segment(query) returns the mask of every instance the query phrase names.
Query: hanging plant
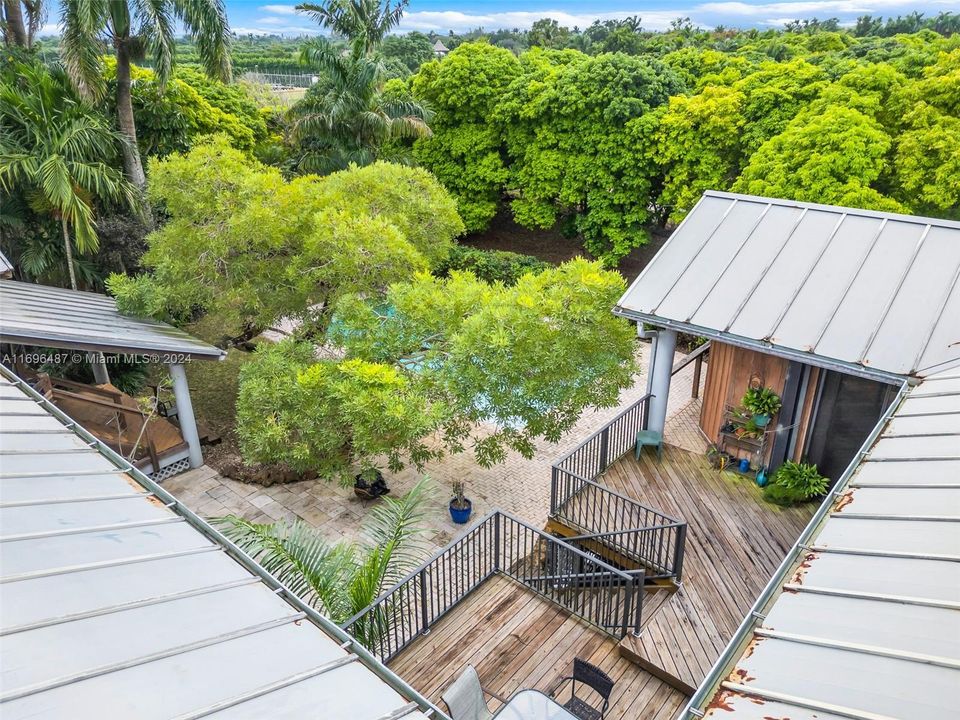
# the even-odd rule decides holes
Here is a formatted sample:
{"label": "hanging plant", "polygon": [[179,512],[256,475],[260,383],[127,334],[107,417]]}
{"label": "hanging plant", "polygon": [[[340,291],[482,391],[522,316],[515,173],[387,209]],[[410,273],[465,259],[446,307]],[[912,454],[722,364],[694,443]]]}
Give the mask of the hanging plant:
{"label": "hanging plant", "polygon": [[741,402],[742,406],[753,415],[752,419],[756,426],[761,428],[766,426],[774,415],[779,411],[782,406],[781,398],[771,389],[766,387],[749,388],[744,395]]}

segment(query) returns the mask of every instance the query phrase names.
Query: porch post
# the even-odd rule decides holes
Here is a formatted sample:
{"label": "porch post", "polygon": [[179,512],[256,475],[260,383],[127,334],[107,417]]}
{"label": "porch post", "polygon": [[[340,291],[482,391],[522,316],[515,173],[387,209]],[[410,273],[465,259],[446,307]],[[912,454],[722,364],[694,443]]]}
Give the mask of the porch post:
{"label": "porch post", "polygon": [[98,384],[106,384],[110,382],[109,375],[107,370],[106,363],[103,353],[99,352],[90,352],[87,356],[91,366],[95,382]]}
{"label": "porch post", "polygon": [[667,413],[667,407],[676,341],[676,331],[660,329],[657,333],[656,341],[652,349],[649,370],[651,398],[649,404],[648,429],[663,434]]}
{"label": "porch post", "polygon": [[184,366],[179,363],[169,363],[168,367],[173,383],[173,389],[177,410],[177,416],[184,439],[188,443],[189,463],[192,468],[200,467],[203,463],[201,448],[186,376]]}

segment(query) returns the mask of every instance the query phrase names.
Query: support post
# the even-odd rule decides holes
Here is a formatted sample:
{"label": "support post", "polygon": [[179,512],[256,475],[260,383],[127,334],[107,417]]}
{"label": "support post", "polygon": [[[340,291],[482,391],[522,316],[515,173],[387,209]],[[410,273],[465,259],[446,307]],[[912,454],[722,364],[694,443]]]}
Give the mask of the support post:
{"label": "support post", "polygon": [[168,367],[173,383],[173,390],[177,407],[180,428],[188,447],[190,467],[197,468],[203,464],[203,460],[199,437],[189,392],[188,384],[184,367],[181,363],[169,363]]}
{"label": "support post", "polygon": [[110,381],[105,359],[103,354],[99,352],[91,352],[86,355],[91,366],[95,382],[99,385],[108,384]]}
{"label": "support post", "polygon": [[676,341],[676,331],[663,329],[657,332],[656,344],[652,349],[649,372],[651,397],[649,405],[648,428],[653,431],[663,434],[666,420],[671,377]]}

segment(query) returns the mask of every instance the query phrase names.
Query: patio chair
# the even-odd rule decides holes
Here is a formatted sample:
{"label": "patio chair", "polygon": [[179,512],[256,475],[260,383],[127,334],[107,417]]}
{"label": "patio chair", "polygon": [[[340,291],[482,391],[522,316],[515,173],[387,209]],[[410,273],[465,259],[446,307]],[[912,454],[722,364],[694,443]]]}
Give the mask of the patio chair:
{"label": "patio chair", "polygon": [[646,430],[640,430],[636,436],[635,458],[639,460],[641,452],[644,446],[656,447],[658,460],[659,462],[662,458],[662,451],[663,439],[662,434],[656,431]]}
{"label": "patio chair", "polygon": [[[599,668],[590,663],[579,658],[574,658],[573,674],[560,680],[550,696],[555,698],[555,693],[561,684],[568,680],[572,680],[571,697],[562,707],[581,720],[603,720],[609,705],[609,700],[614,684],[613,680]],[[588,686],[603,700],[602,706],[598,709],[577,695],[577,683]]]}
{"label": "patio chair", "polygon": [[447,707],[452,720],[489,720],[493,717],[484,698],[484,693],[493,697],[503,704],[508,703],[504,698],[482,687],[476,670],[472,665],[468,665],[457,679],[451,684],[441,696]]}

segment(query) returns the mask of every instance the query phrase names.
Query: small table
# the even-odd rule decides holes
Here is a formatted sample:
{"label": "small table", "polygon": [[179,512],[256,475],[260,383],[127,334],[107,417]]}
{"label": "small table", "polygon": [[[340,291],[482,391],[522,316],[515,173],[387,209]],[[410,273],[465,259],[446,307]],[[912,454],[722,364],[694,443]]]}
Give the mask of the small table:
{"label": "small table", "polygon": [[496,720],[577,720],[577,718],[541,691],[529,689],[517,691],[504,706],[494,716]]}

